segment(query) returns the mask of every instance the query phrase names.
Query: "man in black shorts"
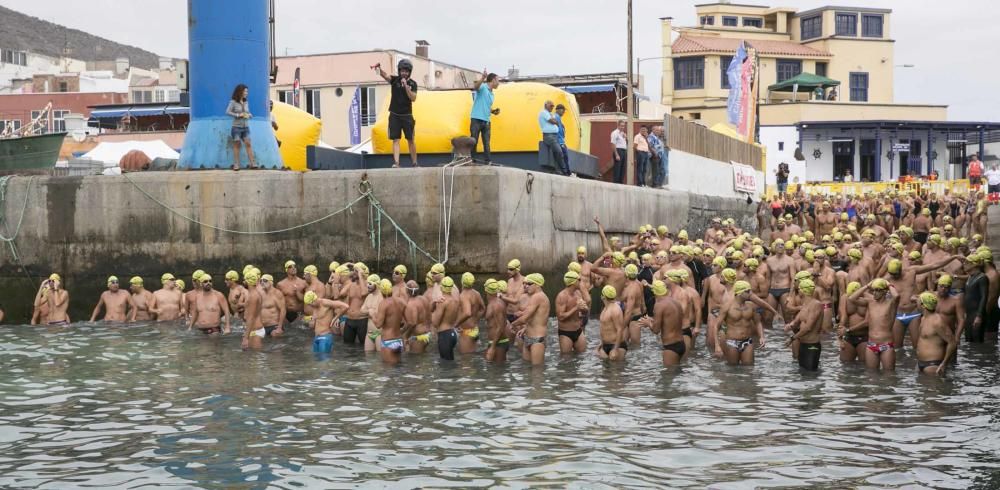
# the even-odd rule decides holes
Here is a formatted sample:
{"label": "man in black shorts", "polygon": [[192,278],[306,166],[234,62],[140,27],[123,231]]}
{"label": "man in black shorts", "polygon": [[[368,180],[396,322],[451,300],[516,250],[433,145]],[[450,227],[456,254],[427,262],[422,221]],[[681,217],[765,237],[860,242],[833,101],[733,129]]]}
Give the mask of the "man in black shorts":
{"label": "man in black shorts", "polygon": [[401,59],[397,64],[397,76],[391,76],[381,69],[380,65],[374,66],[380,76],[389,83],[391,94],[389,109],[388,134],[393,146],[393,167],[398,168],[400,164],[400,142],[401,132],[407,141],[413,167],[418,167],[414,134],[415,126],[412,109],[412,104],[416,101],[418,88],[416,82],[411,79],[413,64],[408,59]]}

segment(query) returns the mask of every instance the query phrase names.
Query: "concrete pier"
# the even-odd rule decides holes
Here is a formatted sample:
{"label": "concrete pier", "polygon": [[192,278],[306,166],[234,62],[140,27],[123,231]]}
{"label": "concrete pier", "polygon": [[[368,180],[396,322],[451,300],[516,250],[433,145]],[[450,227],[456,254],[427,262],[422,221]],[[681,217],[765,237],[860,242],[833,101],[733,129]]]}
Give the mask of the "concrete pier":
{"label": "concrete pier", "polygon": [[[0,291],[11,322],[26,321],[39,278],[58,271],[70,289],[75,320],[91,308],[108,275],[115,274],[124,282],[133,275],[142,276],[151,289],[159,288],[158,277],[168,271],[187,280],[192,270],[202,268],[214,275],[220,288],[224,271],[251,263],[277,278],[283,275],[281,265],[289,259],[318,266],[324,279],[329,261],[362,260],[377,272],[387,271],[396,263],[406,264],[419,282],[433,261],[446,261],[449,273],[467,271],[488,275],[502,273],[509,258],[520,258],[525,272],[542,272],[553,279],[563,273],[577,246],[585,244],[594,256],[601,248],[593,217],[598,214],[609,233],[630,234],[641,224],[667,225],[673,232],[686,227],[694,238],[713,216],[733,216],[745,230],[755,228],[754,209],[746,200],[695,195],[684,192],[644,189],[498,167],[462,167],[295,173],[279,171],[202,171],[128,174],[123,176],[13,178],[8,184],[3,212],[9,237],[17,223],[26,196],[27,204],[15,244],[19,255],[16,261],[7,247],[0,254]],[[361,194],[365,177],[384,214]]]}

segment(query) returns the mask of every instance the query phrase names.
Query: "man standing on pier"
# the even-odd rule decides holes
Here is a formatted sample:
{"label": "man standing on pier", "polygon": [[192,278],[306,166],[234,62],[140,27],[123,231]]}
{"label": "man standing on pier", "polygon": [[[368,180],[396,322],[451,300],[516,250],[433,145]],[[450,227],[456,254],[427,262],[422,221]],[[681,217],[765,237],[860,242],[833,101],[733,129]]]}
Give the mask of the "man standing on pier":
{"label": "man standing on pier", "polygon": [[397,169],[400,165],[400,138],[402,134],[407,139],[412,166],[418,167],[415,139],[415,121],[413,117],[412,105],[416,101],[418,88],[416,82],[411,79],[413,64],[408,59],[400,59],[397,65],[397,75],[391,76],[384,71],[379,64],[374,67],[378,73],[390,86],[391,93],[389,108],[388,133],[393,149],[393,167]]}
{"label": "man standing on pier", "polygon": [[544,106],[538,116],[538,122],[543,136],[542,143],[542,151],[548,154],[554,166],[561,174],[567,176],[571,174],[563,159],[562,151],[559,145],[559,127],[557,118],[553,112],[554,106],[553,102],[546,100]]}
{"label": "man standing on pier", "polygon": [[104,321],[120,322],[130,322],[135,320],[136,310],[132,297],[129,293],[123,290],[119,289],[119,279],[115,276],[110,276],[107,282],[108,290],[102,293],[98,302],[93,311],[90,321],[95,322],[102,306],[105,308],[105,312]]}
{"label": "man standing on pier", "polygon": [[[484,152],[484,163],[491,164],[490,144],[491,130],[490,116],[499,114],[500,110],[492,108],[494,97],[493,91],[499,86],[499,79],[496,73],[490,73],[484,68],[481,78],[474,82],[473,93],[473,105],[471,113],[470,134],[477,144],[481,134]],[[474,159],[476,145],[473,145],[472,154]]]}

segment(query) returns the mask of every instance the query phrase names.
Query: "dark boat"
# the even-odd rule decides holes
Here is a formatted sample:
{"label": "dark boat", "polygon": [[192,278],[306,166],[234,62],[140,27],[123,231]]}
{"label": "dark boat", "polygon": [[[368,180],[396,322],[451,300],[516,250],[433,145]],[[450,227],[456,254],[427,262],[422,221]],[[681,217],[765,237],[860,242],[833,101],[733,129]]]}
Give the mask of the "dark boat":
{"label": "dark boat", "polygon": [[38,135],[34,135],[0,139],[0,175],[48,174],[54,168],[59,156],[64,139],[67,133],[60,132]]}

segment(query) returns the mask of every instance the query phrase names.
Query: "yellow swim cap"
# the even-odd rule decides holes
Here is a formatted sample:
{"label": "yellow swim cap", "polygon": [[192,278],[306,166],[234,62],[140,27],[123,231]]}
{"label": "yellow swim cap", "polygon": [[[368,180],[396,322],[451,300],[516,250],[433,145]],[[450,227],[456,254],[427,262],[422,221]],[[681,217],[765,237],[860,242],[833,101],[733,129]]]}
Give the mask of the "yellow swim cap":
{"label": "yellow swim cap", "polygon": [[204,271],[200,269],[195,271],[192,275],[192,279],[194,282],[198,282],[205,273]]}
{"label": "yellow swim cap", "polygon": [[647,232],[647,227],[643,225],[639,227],[638,232],[639,234],[643,234]]}
{"label": "yellow swim cap", "polygon": [[248,264],[246,265],[245,265],[242,271],[244,276],[251,271],[255,267],[252,265]]}
{"label": "yellow swim cap", "polygon": [[921,210],[921,214],[927,216],[928,216],[931,214],[931,210],[928,208],[926,207]]}
{"label": "yellow swim cap", "polygon": [[940,286],[951,287],[953,283],[953,279],[951,275],[947,274],[942,274],[937,281],[937,285]]}
{"label": "yellow swim cap", "polygon": [[361,262],[358,262],[354,264],[354,269],[359,271],[362,273],[367,275],[369,272],[369,268],[365,264]]}
{"label": "yellow swim cap", "polygon": [[931,311],[935,311],[938,303],[938,297],[934,293],[928,292],[924,292],[919,295],[919,299],[922,305],[926,310]]}
{"label": "yellow swim cap", "polygon": [[586,255],[587,251],[586,247],[582,246],[578,246],[575,253],[580,254]]}
{"label": "yellow swim cap", "polygon": [[212,276],[206,273],[207,274],[202,275],[200,279],[200,282],[204,283],[213,281],[212,280]]}
{"label": "yellow swim cap", "polygon": [[904,234],[910,237],[912,237],[914,233],[912,229],[912,228],[905,226],[900,226],[898,230],[899,233]]}
{"label": "yellow swim cap", "polygon": [[250,270],[255,274],[256,274],[259,278],[262,277],[262,273],[259,268],[254,267]]}
{"label": "yellow swim cap", "polygon": [[807,270],[797,272],[794,276],[794,281],[799,282],[805,279],[808,279],[812,277],[812,273],[811,272]]}
{"label": "yellow swim cap", "polygon": [[787,251],[791,251],[795,249],[795,245],[794,242],[790,241],[786,242],[785,241],[784,247]]}
{"label": "yellow swim cap", "polygon": [[744,243],[742,239],[738,239],[733,242],[733,245],[732,245],[734,249],[739,250],[743,249],[745,244]]}
{"label": "yellow swim cap", "polygon": [[570,270],[565,273],[563,278],[565,286],[571,286],[577,284],[581,276],[576,272]]}
{"label": "yellow swim cap", "polygon": [[616,266],[620,266],[625,263],[627,259],[626,258],[624,254],[620,252],[614,252],[612,256],[612,260],[614,265]]}
{"label": "yellow swim cap", "polygon": [[628,254],[628,259],[630,260],[637,261],[640,259],[639,258],[638,254],[634,251],[633,251]]}
{"label": "yellow swim cap", "polygon": [[987,248],[984,248],[978,252],[981,258],[983,263],[992,263],[994,259],[993,254],[991,250]]}
{"label": "yellow swim cap", "polygon": [[666,272],[666,276],[669,281],[678,284],[686,282],[686,278],[683,277],[684,271],[680,269],[674,269]]}
{"label": "yellow swim cap", "polygon": [[447,293],[452,291],[454,286],[454,280],[449,277],[445,277],[440,283],[442,291]]}
{"label": "yellow swim cap", "polygon": [[746,260],[744,264],[748,269],[752,270],[756,270],[759,266],[760,264],[758,259],[755,258],[751,258]]}
{"label": "yellow swim cap", "polygon": [[108,277],[107,282],[109,284],[114,283],[118,283],[119,281],[117,277],[113,275]]}
{"label": "yellow swim cap", "polygon": [[975,234],[972,236],[972,240],[981,242],[983,240],[983,236],[980,234]]}
{"label": "yellow swim cap", "polygon": [[143,285],[143,280],[140,276],[135,276],[130,279],[130,284],[133,285],[137,285],[139,286]]}
{"label": "yellow swim cap", "polygon": [[445,274],[446,270],[444,265],[439,263],[436,263],[431,267],[430,272],[433,274]]}
{"label": "yellow swim cap", "polygon": [[497,280],[496,282],[499,288],[499,291],[502,293],[506,292],[508,288],[508,284],[506,280]]}
{"label": "yellow swim cap", "polygon": [[309,274],[315,277],[318,276],[318,268],[314,265],[308,265],[304,268],[303,273],[305,274]]}
{"label": "yellow swim cap", "polygon": [[685,230],[681,230],[678,235],[679,240],[680,239],[684,239],[684,240],[688,239],[688,232]]}
{"label": "yellow swim cap", "polygon": [[624,273],[627,278],[631,279],[635,279],[638,274],[638,267],[634,264],[629,264],[624,267]]}
{"label": "yellow swim cap", "polygon": [[853,260],[856,261],[860,261],[863,257],[863,253],[861,250],[852,248],[848,252],[848,257]]}
{"label": "yellow swim cap", "polygon": [[934,234],[929,236],[927,240],[929,244],[930,243],[934,243],[936,245],[940,246],[942,242],[942,238],[939,234]]}
{"label": "yellow swim cap", "polygon": [[651,289],[654,295],[658,297],[667,295],[668,290],[666,284],[662,281],[656,280],[652,283]]}
{"label": "yellow swim cap", "polygon": [[318,295],[313,291],[309,290],[304,295],[303,301],[305,305],[312,305],[318,299]]}
{"label": "yellow swim cap", "polygon": [[726,283],[732,283],[736,280],[737,276],[737,271],[728,268],[723,270],[721,274],[723,278]]}
{"label": "yellow swim cap", "polygon": [[877,278],[870,283],[870,289],[877,290],[887,290],[889,285],[888,281],[881,278]]}
{"label": "yellow swim cap", "polygon": [[609,238],[609,242],[614,243],[616,243],[620,242],[620,237],[616,236],[613,236]]}
{"label": "yellow swim cap", "polygon": [[849,296],[861,288],[861,284],[860,283],[856,281],[851,281],[847,286],[846,291]]}
{"label": "yellow swim cap", "polygon": [[387,297],[391,295],[393,286],[390,280],[386,279],[381,279],[378,284],[378,286],[383,296]]}
{"label": "yellow swim cap", "polygon": [[541,274],[533,273],[526,276],[525,279],[526,282],[534,284],[540,287],[544,286],[544,278]]}
{"label": "yellow swim cap", "polygon": [[235,282],[239,280],[239,276],[237,272],[232,270],[230,270],[224,276],[226,280],[233,281]]}
{"label": "yellow swim cap", "polygon": [[835,232],[833,236],[833,240],[836,242],[843,241],[845,237],[843,233],[841,232]]}
{"label": "yellow swim cap", "polygon": [[641,256],[641,260],[644,261],[649,262],[647,261],[652,261],[653,257],[652,254],[646,253]]}
{"label": "yellow swim cap", "polygon": [[735,285],[733,290],[735,295],[740,295],[751,291],[751,286],[749,282],[745,281],[736,281]]}
{"label": "yellow swim cap", "polygon": [[335,271],[337,275],[342,276],[349,276],[351,272],[346,265],[341,265],[337,267],[336,271]]}
{"label": "yellow swim cap", "polygon": [[810,279],[804,279],[798,283],[798,288],[801,293],[807,296],[811,296],[815,290],[816,287],[814,282]]}
{"label": "yellow swim cap", "polygon": [[339,268],[341,264],[336,261],[334,261],[330,263],[328,268],[329,272],[334,272]]}
{"label": "yellow swim cap", "polygon": [[464,272],[461,277],[461,283],[463,287],[468,288],[472,286],[475,282],[475,277],[472,273],[468,272]]}
{"label": "yellow swim cap", "polygon": [[507,266],[508,270],[517,270],[521,269],[521,262],[517,259],[513,259],[508,262]]}
{"label": "yellow swim cap", "polygon": [[912,261],[918,261],[922,259],[922,254],[918,251],[911,251],[909,255],[909,259]]}
{"label": "yellow swim cap", "polygon": [[296,267],[296,263],[292,260],[289,260],[284,263],[284,270],[286,270],[286,272],[289,268]]}
{"label": "yellow swim cap", "polygon": [[759,245],[756,246],[752,248],[751,254],[753,257],[760,258],[764,257],[765,253],[765,251],[763,247]]}
{"label": "yellow swim cap", "polygon": [[393,271],[400,275],[401,277],[405,277],[408,272],[407,268],[403,265],[401,264],[394,267]]}
{"label": "yellow swim cap", "polygon": [[186,286],[184,281],[180,279],[176,279],[175,281],[176,287],[180,290],[186,289],[185,288]]}
{"label": "yellow swim cap", "polygon": [[887,267],[887,271],[891,274],[895,275],[900,273],[902,269],[902,262],[897,259],[893,259],[889,261]]}
{"label": "yellow swim cap", "polygon": [[740,261],[744,260],[745,257],[743,252],[739,250],[735,250],[732,254],[730,258],[731,260],[736,261]]}
{"label": "yellow swim cap", "polygon": [[602,288],[601,294],[603,298],[610,300],[614,300],[617,296],[617,292],[615,288],[611,285],[607,285]]}
{"label": "yellow swim cap", "polygon": [[244,280],[250,288],[256,285],[260,279],[258,275],[252,271],[248,271],[248,273],[244,275]]}
{"label": "yellow swim cap", "polygon": [[567,270],[575,272],[578,274],[582,272],[582,267],[579,263],[574,261],[575,262],[570,262],[568,265]]}
{"label": "yellow swim cap", "polygon": [[815,260],[815,252],[812,250],[808,250],[804,253],[803,257],[808,263],[812,264]]}
{"label": "yellow swim cap", "polygon": [[666,235],[670,232],[669,231],[668,227],[664,225],[661,225],[657,227],[657,234],[662,237]]}
{"label": "yellow swim cap", "polygon": [[269,282],[273,284],[274,282],[273,276],[269,274],[265,274],[260,276],[260,280],[263,281]]}
{"label": "yellow swim cap", "polygon": [[379,282],[382,279],[376,274],[372,274],[368,276],[366,280],[368,284],[373,285],[377,287]]}
{"label": "yellow swim cap", "polygon": [[815,236],[813,232],[811,231],[805,231],[804,234],[804,238],[805,238],[810,241],[814,239]]}
{"label": "yellow swim cap", "polygon": [[716,255],[716,251],[712,248],[705,248],[702,254],[706,257],[715,257]]}
{"label": "yellow swim cap", "polygon": [[53,273],[49,276],[49,280],[52,281],[54,281],[61,282],[61,278],[59,274],[55,273]]}
{"label": "yellow swim cap", "polygon": [[164,273],[161,277],[161,284],[163,284],[167,282],[176,280],[176,278],[170,273]]}
{"label": "yellow swim cap", "polygon": [[660,259],[663,258],[668,258],[668,252],[663,250],[661,250],[656,253],[656,258]]}
{"label": "yellow swim cap", "polygon": [[490,278],[485,281],[484,286],[484,293],[491,295],[498,294],[500,291],[500,286],[498,282],[494,279]]}
{"label": "yellow swim cap", "polygon": [[717,266],[721,268],[725,268],[728,264],[727,260],[723,257],[715,257],[712,261],[712,266]]}

